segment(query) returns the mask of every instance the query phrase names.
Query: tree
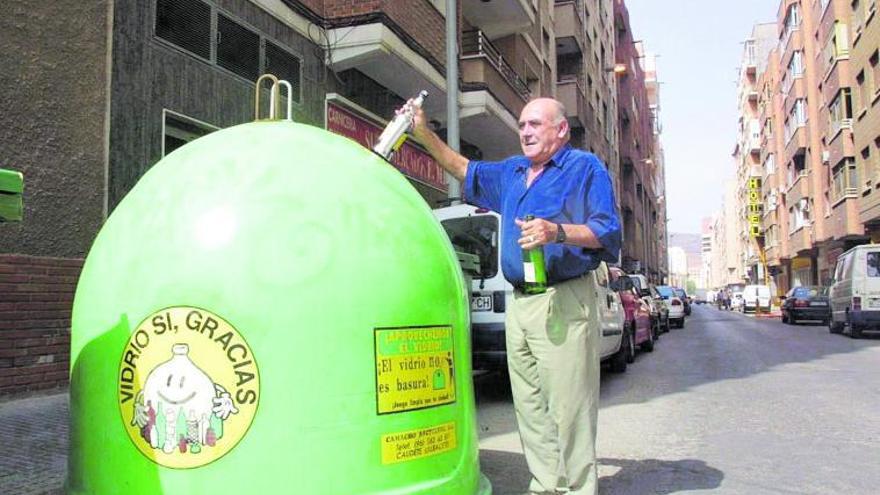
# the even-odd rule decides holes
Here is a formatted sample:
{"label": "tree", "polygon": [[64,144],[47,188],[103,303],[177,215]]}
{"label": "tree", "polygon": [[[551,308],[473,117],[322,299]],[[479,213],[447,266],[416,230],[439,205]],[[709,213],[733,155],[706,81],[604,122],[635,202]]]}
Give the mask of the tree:
{"label": "tree", "polygon": [[687,280],[686,283],[686,292],[689,294],[693,294],[695,293],[697,288],[695,282],[691,280]]}

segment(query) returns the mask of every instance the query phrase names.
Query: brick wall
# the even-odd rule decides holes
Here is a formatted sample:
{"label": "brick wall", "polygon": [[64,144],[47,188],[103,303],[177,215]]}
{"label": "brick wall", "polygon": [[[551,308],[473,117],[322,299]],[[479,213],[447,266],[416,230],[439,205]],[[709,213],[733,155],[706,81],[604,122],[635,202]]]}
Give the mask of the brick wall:
{"label": "brick wall", "polygon": [[83,263],[83,259],[59,258],[0,254],[0,396],[65,386],[68,382],[70,327],[70,316],[75,288]]}

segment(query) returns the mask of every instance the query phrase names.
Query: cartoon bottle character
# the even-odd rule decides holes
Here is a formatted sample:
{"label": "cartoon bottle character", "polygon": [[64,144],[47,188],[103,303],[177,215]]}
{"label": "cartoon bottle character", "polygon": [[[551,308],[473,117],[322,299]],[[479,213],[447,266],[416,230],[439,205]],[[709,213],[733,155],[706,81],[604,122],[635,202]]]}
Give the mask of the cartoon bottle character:
{"label": "cartoon bottle character", "polygon": [[177,413],[182,409],[185,417],[192,413],[197,415],[206,414],[211,414],[213,407],[213,400],[216,394],[213,380],[203,371],[195,365],[189,357],[189,346],[185,344],[175,344],[172,348],[172,357],[152,370],[147,377],[144,388],[144,398],[148,403],[157,404],[162,403],[166,413],[170,411]]}
{"label": "cartoon bottle character", "polygon": [[[155,424],[156,411],[148,411],[147,405],[154,406],[165,414],[165,442],[159,442],[157,437],[155,448],[161,448],[167,453],[171,448],[170,443],[182,438],[186,441],[200,441],[196,418],[206,418],[216,416],[221,422],[238,411],[226,389],[216,383],[189,358],[189,345],[180,343],[172,346],[172,357],[154,368],[147,376],[143,389],[136,400],[133,423],[143,428],[149,423]],[[193,418],[196,425],[195,433],[190,435],[187,418]],[[149,435],[144,437],[150,443]]]}

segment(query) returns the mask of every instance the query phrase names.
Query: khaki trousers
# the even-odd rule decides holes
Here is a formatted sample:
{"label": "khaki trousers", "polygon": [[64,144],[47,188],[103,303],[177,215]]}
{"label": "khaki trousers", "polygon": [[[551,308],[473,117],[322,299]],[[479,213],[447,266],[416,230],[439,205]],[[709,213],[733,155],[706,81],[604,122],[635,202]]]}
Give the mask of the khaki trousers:
{"label": "khaki trousers", "polygon": [[523,449],[532,477],[529,490],[537,493],[558,491],[573,494],[597,495],[597,472],[595,446],[599,392],[599,319],[597,309],[597,291],[594,273],[590,272],[583,277],[563,282],[548,288],[545,294],[528,295],[515,290],[513,303],[506,315],[506,339],[508,366],[517,421]]}

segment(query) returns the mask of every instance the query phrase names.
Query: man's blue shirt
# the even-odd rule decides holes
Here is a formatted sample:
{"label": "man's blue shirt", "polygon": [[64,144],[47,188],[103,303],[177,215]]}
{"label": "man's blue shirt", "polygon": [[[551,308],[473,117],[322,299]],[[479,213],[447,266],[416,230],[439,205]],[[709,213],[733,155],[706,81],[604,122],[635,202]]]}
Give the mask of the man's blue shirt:
{"label": "man's blue shirt", "polygon": [[498,162],[471,161],[468,166],[464,186],[464,196],[469,203],[498,212],[502,217],[502,242],[501,247],[502,267],[505,278],[514,286],[521,287],[524,281],[522,251],[517,241],[522,233],[514,221],[530,214],[554,223],[587,225],[601,243],[602,249],[590,249],[572,245],[548,244],[543,246],[549,284],[577,277],[597,267],[601,261],[616,262],[621,244],[621,231],[612,184],[607,170],[595,155],[575,149],[566,143],[552,158],[543,171],[527,189],[526,182],[530,162],[525,156],[517,156]]}

